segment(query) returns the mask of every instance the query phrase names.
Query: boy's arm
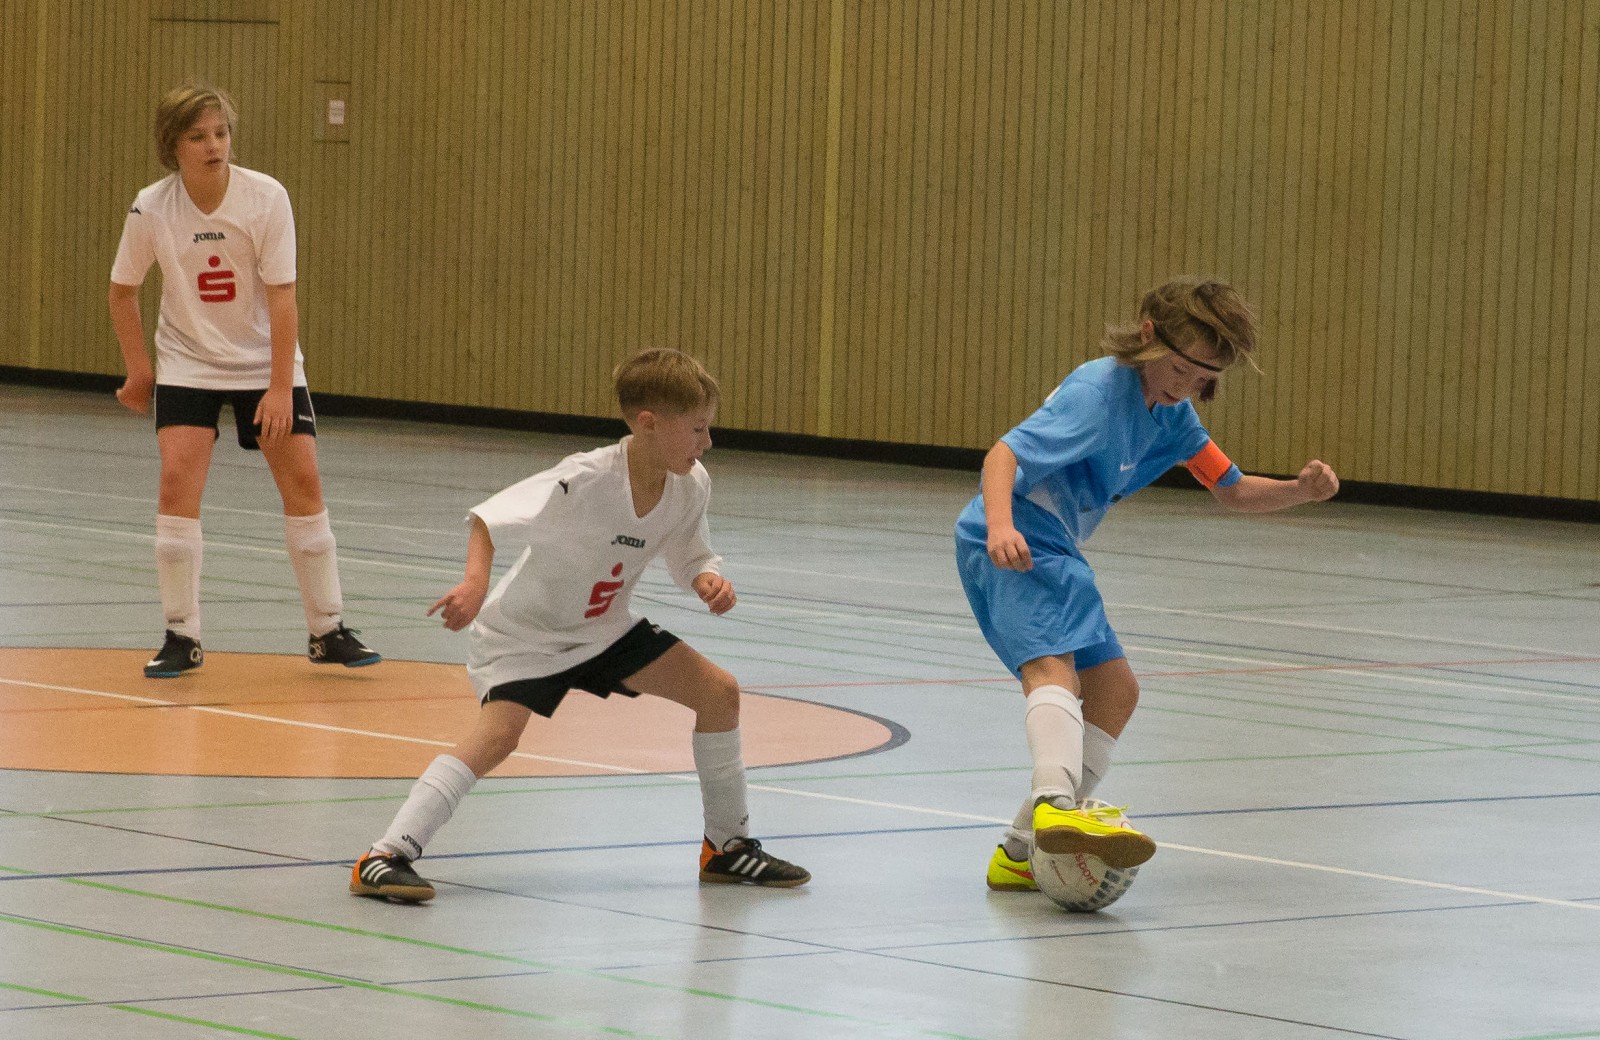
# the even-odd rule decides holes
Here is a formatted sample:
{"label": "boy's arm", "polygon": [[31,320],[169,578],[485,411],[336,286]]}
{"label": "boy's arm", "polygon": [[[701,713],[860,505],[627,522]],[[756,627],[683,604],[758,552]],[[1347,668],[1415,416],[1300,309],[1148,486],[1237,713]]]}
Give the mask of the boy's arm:
{"label": "boy's arm", "polygon": [[292,398],[299,317],[295,281],[284,284],[265,286],[270,330],[270,372],[268,389],[259,402],[251,421],[261,425],[261,438],[270,442],[289,435],[294,422]]}
{"label": "boy's arm", "polygon": [[1217,500],[1231,510],[1245,512],[1269,512],[1317,501],[1325,501],[1338,492],[1339,482],[1333,469],[1320,460],[1311,460],[1294,480],[1280,480],[1247,474],[1228,487],[1214,487],[1210,490]]}
{"label": "boy's arm", "polygon": [[458,631],[470,624],[478,613],[488,593],[494,554],[493,543],[487,525],[475,514],[470,516],[470,531],[464,579],[429,609],[426,615],[431,616],[442,609],[441,617],[446,629]]}
{"label": "boy's arm", "polygon": [[988,554],[997,567],[1022,571],[1031,570],[1031,554],[1025,539],[1015,528],[1012,507],[1012,497],[1018,466],[1016,456],[1008,445],[1000,440],[987,454],[983,464],[981,484],[988,535],[987,544]]}
{"label": "boy's arm", "polygon": [[108,296],[108,305],[114,331],[117,337],[127,372],[125,382],[116,392],[116,399],[127,408],[139,414],[148,413],[154,385],[154,375],[145,342],[139,298],[140,286],[111,282]]}
{"label": "boy's arm", "polygon": [[714,615],[723,615],[735,605],[736,599],[732,583],[714,571],[706,571],[695,577],[691,584],[694,591]]}

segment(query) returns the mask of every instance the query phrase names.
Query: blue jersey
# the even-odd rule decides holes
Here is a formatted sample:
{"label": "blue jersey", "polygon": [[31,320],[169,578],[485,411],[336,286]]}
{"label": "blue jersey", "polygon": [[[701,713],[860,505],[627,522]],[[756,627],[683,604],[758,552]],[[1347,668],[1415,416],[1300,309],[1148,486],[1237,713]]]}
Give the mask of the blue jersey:
{"label": "blue jersey", "polygon": [[[1210,447],[1210,437],[1188,400],[1172,406],[1146,406],[1139,371],[1106,357],[1085,363],[1069,374],[1039,409],[1001,438],[1017,458],[1018,469],[1013,491],[1014,523],[1031,545],[1048,546],[1065,538],[1069,546],[1086,542],[1112,504],[1153,482],[1175,465],[1193,461]],[[988,540],[981,493],[967,505],[957,525],[959,534],[982,541]],[[1226,487],[1241,479],[1239,468],[1228,462],[1226,470],[1207,484]]]}

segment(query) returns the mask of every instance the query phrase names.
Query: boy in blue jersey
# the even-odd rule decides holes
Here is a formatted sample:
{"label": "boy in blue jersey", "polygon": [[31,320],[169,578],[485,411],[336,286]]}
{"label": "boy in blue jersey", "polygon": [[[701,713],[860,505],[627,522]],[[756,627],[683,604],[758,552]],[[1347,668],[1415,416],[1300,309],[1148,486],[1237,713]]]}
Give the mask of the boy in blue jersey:
{"label": "boy in blue jersey", "polygon": [[991,859],[986,882],[995,890],[1034,890],[1030,861],[1034,846],[1055,854],[1093,853],[1114,868],[1135,867],[1155,854],[1152,840],[1106,813],[1080,807],[1108,770],[1112,751],[1138,701],[1138,685],[1109,622],[1090,567],[1080,550],[1113,503],[1146,486],[1180,462],[1227,508],[1261,513],[1333,497],[1338,477],[1325,462],[1310,460],[1293,481],[1243,475],[1211,440],[1188,398],[1212,399],[1220,374],[1240,360],[1254,361],[1256,318],[1232,286],[1185,277],[1146,293],[1137,322],[1108,329],[1103,345],[1110,355],[1074,369],[1036,412],[1002,437],[984,458],[981,489],[955,524],[957,564],[966,595],[986,640],[1023,687],[1026,731],[1033,767],[1031,792]]}

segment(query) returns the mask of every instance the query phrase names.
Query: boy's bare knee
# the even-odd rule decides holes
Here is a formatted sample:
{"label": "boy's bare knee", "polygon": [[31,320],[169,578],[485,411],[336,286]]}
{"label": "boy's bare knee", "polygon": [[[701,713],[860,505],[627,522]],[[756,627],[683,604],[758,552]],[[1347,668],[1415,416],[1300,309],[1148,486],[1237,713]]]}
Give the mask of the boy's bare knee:
{"label": "boy's bare knee", "polygon": [[718,723],[713,729],[720,730],[735,728],[739,721],[741,694],[739,682],[730,674],[718,668],[714,678],[703,691],[702,704],[696,713],[704,723]]}

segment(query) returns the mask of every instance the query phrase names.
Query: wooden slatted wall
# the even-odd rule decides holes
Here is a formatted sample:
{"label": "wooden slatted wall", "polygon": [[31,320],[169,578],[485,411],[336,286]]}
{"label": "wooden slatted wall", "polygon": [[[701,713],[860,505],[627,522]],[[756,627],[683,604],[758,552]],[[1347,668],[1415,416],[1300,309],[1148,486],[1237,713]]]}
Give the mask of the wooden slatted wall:
{"label": "wooden slatted wall", "polygon": [[[1103,324],[1128,318],[1142,290],[1172,273],[1209,273],[1236,281],[1263,314],[1266,375],[1235,374],[1206,416],[1220,443],[1248,469],[1286,473],[1318,453],[1356,480],[1592,499],[1600,490],[1600,290],[1595,283],[1600,0],[1338,0],[1309,4],[1227,0],[568,0],[527,3],[293,0],[0,0],[0,235],[23,248],[1,251],[0,363],[89,372],[118,371],[103,288],[127,200],[157,175],[147,129],[156,92],[182,73],[215,77],[241,95],[241,157],[289,186],[300,224],[303,336],[315,389],[377,397],[586,415],[609,414],[608,370],[634,346],[672,344],[700,353],[725,382],[724,426],[868,440],[981,448],[1032,408],[1069,367],[1094,355]],[[348,140],[320,139],[320,100],[328,89],[348,96]]]}

